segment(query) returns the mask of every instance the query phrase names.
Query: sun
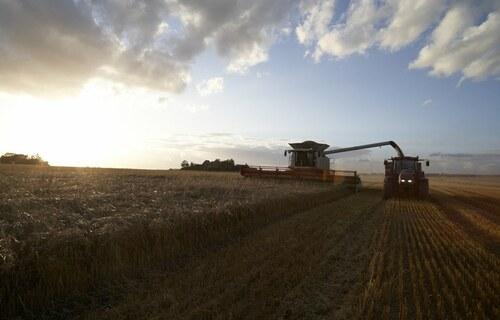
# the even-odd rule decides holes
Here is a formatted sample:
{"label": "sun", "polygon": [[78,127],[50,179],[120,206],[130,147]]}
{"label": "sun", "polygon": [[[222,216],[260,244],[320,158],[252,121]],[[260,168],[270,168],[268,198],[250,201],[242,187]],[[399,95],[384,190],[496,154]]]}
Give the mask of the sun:
{"label": "sun", "polygon": [[56,165],[81,166],[95,166],[105,164],[112,166],[118,157],[116,150],[126,143],[128,134],[125,126],[121,121],[117,103],[116,94],[110,87],[91,83],[84,87],[78,96],[50,100],[24,96],[1,96],[2,105],[10,106],[1,110],[2,117],[0,121],[2,128],[0,133],[8,138],[2,144],[2,151],[36,154],[40,155],[51,164]]}

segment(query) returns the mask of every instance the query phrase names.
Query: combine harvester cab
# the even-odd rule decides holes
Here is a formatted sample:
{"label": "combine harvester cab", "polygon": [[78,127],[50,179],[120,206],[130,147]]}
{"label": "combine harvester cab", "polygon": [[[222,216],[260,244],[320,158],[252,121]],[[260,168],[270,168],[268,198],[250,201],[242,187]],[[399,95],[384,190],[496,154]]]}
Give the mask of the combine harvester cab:
{"label": "combine harvester cab", "polygon": [[243,177],[271,178],[297,179],[319,181],[345,185],[357,191],[361,185],[361,181],[356,171],[342,170],[330,170],[330,159],[325,156],[325,151],[330,145],[317,143],[313,141],[305,141],[301,143],[290,143],[291,149],[285,151],[284,155],[289,157],[289,167],[259,166],[250,166],[242,167],[240,172]]}

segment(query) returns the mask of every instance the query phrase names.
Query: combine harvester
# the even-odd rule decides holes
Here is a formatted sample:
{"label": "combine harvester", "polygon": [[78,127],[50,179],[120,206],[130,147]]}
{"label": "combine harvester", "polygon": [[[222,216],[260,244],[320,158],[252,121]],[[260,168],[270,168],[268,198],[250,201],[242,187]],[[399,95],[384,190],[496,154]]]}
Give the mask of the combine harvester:
{"label": "combine harvester", "polygon": [[[400,147],[393,141],[388,141],[338,149],[328,150],[329,145],[317,143],[313,141],[305,141],[301,143],[290,143],[291,149],[284,152],[285,156],[289,155],[289,167],[251,166],[242,167],[241,175],[245,177],[300,179],[322,181],[333,183],[342,183],[357,190],[362,183],[356,171],[336,170],[330,170],[330,160],[327,155],[384,146],[392,146],[397,152],[398,156],[384,161],[385,170],[384,187],[384,199],[403,194],[408,194],[416,197],[425,198],[429,192],[428,180],[422,170],[421,158],[405,156]],[[426,161],[427,167],[430,162]]]}

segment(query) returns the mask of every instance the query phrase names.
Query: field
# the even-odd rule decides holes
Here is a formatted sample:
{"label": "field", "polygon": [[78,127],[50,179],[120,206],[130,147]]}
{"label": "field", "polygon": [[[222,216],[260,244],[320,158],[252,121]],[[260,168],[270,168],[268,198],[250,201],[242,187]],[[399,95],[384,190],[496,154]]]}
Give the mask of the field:
{"label": "field", "polygon": [[371,175],[362,177],[365,187],[361,192],[354,194],[340,186],[300,182],[244,179],[235,174],[190,173],[174,171],[142,171],[91,169],[12,167],[0,167],[0,229],[2,257],[0,287],[1,318],[151,319],[428,319],[433,318],[500,319],[500,177],[430,177],[431,197],[425,200],[399,199],[382,200],[381,176]]}

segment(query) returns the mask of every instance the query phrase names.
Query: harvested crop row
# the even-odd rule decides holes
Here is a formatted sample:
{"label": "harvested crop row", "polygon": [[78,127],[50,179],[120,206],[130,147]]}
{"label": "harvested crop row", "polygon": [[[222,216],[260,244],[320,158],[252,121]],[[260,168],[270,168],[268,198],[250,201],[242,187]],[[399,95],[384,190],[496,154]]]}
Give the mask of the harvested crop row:
{"label": "harvested crop row", "polygon": [[464,201],[459,198],[442,193],[436,193],[432,200],[448,218],[451,221],[464,232],[474,239],[479,242],[487,249],[498,256],[500,255],[500,229],[499,225],[500,211],[492,209],[486,209],[482,206],[474,204],[468,201]]}
{"label": "harvested crop row", "polygon": [[385,318],[412,317],[423,319],[439,317],[466,318],[498,318],[500,314],[500,259],[488,251],[479,243],[475,241],[448,219],[438,207],[428,202],[401,199],[388,201],[385,208],[386,224],[378,236],[378,253],[373,257],[371,267],[371,276],[361,300],[362,306],[359,318],[376,318],[381,316]]}

